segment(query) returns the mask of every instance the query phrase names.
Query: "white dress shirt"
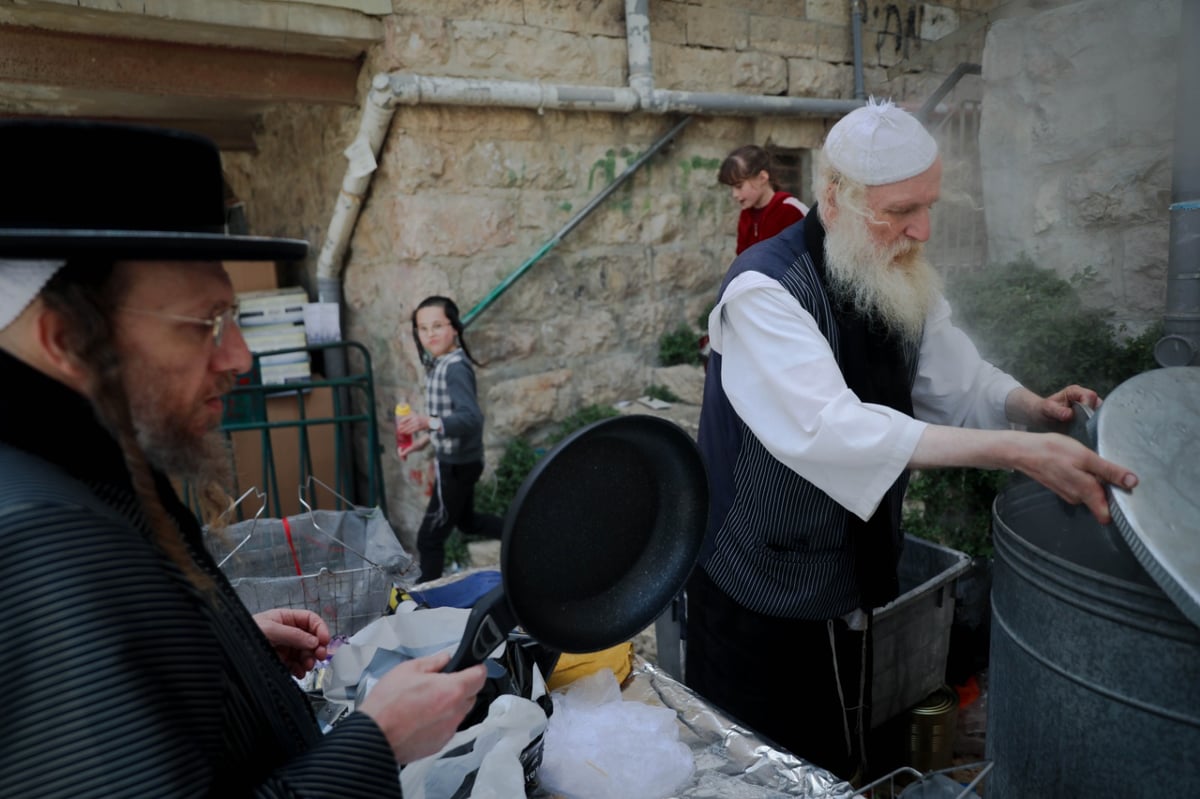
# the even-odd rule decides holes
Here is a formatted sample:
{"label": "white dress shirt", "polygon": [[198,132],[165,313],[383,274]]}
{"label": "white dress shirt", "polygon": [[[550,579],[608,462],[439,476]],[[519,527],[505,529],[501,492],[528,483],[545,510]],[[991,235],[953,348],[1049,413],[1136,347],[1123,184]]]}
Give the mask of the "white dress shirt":
{"label": "white dress shirt", "polygon": [[814,319],[780,283],[758,272],[745,272],[732,280],[709,318],[710,346],[722,356],[722,386],[737,414],[774,457],[822,490],[861,519],[868,520],[891,485],[907,465],[928,423],[967,427],[1002,428],[1009,424],[1004,411],[1005,398],[1020,383],[984,360],[968,337],[951,323],[951,308],[940,295],[926,321],[912,397],[916,419],[883,405],[862,402],[847,386],[828,343]]}

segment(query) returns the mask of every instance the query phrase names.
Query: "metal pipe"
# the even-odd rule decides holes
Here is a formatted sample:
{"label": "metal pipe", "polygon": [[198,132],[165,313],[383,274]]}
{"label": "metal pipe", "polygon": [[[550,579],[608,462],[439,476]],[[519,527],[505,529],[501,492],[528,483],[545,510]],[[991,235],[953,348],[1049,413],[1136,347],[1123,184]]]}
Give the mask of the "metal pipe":
{"label": "metal pipe", "polygon": [[493,289],[489,294],[462,317],[464,327],[468,326],[479,314],[497,299],[517,280],[576,227],[652,157],[679,134],[693,120],[690,116],[684,118],[633,162],[611,183],[602,190],[570,219],[557,233],[540,247],[538,251]]}
{"label": "metal pipe", "polygon": [[957,65],[952,72],[939,86],[916,113],[916,117],[923,122],[928,121],[929,116],[935,111],[937,106],[941,101],[956,85],[963,76],[967,74],[979,75],[983,72],[980,64],[964,62]]}
{"label": "metal pipe", "polygon": [[862,106],[862,101],[852,100],[729,94],[704,92],[693,92],[655,89],[650,95],[650,104],[645,110],[657,113],[682,113],[727,116],[832,116],[845,114]]}
{"label": "metal pipe", "polygon": [[1200,49],[1186,43],[1200,41],[1200,1],[1182,3],[1180,46],[1172,183],[1172,195],[1164,336],[1154,347],[1155,358],[1161,366],[1200,365],[1200,146],[1200,91]]}
{"label": "metal pipe", "polygon": [[862,27],[866,12],[865,3],[861,0],[851,0],[852,33],[853,39],[854,89],[854,98],[865,101],[866,97],[864,85],[862,36]]}

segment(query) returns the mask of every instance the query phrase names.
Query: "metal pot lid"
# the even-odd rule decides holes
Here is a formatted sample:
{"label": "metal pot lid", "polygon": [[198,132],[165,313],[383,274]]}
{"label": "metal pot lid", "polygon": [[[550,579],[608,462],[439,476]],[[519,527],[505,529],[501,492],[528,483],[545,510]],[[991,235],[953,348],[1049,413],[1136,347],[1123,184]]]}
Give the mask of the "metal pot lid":
{"label": "metal pot lid", "polygon": [[1094,418],[1098,455],[1133,470],[1140,480],[1132,492],[1110,485],[1109,504],[1114,523],[1142,566],[1191,622],[1200,626],[1200,492],[1200,455],[1196,452],[1200,436],[1200,367],[1165,367],[1142,373],[1120,384],[1104,401]]}

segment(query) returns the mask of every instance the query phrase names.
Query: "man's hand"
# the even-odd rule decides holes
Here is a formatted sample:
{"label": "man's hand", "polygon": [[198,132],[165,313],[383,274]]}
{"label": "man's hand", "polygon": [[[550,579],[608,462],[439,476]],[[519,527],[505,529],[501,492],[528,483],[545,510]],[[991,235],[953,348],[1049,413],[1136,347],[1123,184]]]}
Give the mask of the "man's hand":
{"label": "man's hand", "polygon": [[1136,486],[1137,478],[1130,470],[1102,458],[1095,452],[1073,438],[1057,433],[1039,433],[1011,430],[981,430],[929,425],[923,433],[909,462],[911,468],[963,467],[1016,469],[1035,480],[1071,504],[1085,504],[1099,523],[1107,525],[1111,520],[1105,489],[1105,483],[1129,490]]}
{"label": "man's hand", "polygon": [[474,707],[475,698],[485,683],[486,669],[482,663],[452,674],[440,672],[450,660],[450,652],[446,652],[403,662],[385,674],[370,691],[358,708],[372,717],[388,739],[398,763],[405,764],[439,751],[457,730],[458,725]]}
{"label": "man's hand", "polygon": [[1014,467],[1052,491],[1069,504],[1085,504],[1099,523],[1106,524],[1112,521],[1104,484],[1110,484],[1125,489],[1132,489],[1138,482],[1133,472],[1101,457],[1092,450],[1071,438],[1055,433],[1022,433],[1015,451]]}
{"label": "man's hand", "polygon": [[1006,414],[1011,421],[1034,428],[1061,430],[1063,425],[1074,418],[1074,404],[1078,403],[1093,409],[1099,408],[1102,400],[1094,390],[1076,385],[1070,385],[1050,396],[1044,398],[1024,388],[1019,388],[1012,391],[1006,401]]}
{"label": "man's hand", "polygon": [[295,677],[301,678],[319,662],[328,656],[327,646],[331,637],[327,626],[320,616],[307,610],[279,608],[255,614],[254,619],[283,662]]}

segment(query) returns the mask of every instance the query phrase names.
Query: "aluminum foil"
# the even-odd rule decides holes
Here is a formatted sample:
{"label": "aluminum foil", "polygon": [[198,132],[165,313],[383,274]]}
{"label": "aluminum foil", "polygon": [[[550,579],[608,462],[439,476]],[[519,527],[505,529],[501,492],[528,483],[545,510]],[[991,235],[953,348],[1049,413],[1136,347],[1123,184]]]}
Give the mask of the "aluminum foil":
{"label": "aluminum foil", "polygon": [[[670,799],[689,797],[696,799],[773,799],[777,797],[804,797],[812,799],[849,799],[857,795],[853,787],[829,772],[766,744],[752,732],[735,724],[685,686],[639,657],[635,657],[632,673],[622,689],[623,698],[668,707],[676,712],[680,727],[680,740],[689,746],[695,759],[695,771],[690,782]],[[534,797],[552,797],[549,793],[537,792]]]}

